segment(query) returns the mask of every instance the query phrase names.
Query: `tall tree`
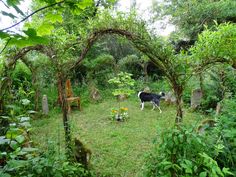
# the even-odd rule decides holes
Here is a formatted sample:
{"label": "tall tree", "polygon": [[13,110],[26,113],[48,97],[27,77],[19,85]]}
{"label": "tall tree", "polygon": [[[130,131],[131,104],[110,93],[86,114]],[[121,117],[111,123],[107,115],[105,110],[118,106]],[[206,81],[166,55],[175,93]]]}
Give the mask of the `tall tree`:
{"label": "tall tree", "polygon": [[205,25],[210,26],[208,27],[212,26],[216,23],[213,21],[217,21],[217,23],[232,22],[236,22],[236,0],[200,0],[202,1],[191,0],[183,1],[185,0],[178,1],[180,0],[167,0],[162,2],[158,1],[154,1],[153,6],[153,11],[156,15],[156,19],[163,19],[168,18],[176,27],[177,32],[184,38],[196,40],[199,33],[204,30]]}

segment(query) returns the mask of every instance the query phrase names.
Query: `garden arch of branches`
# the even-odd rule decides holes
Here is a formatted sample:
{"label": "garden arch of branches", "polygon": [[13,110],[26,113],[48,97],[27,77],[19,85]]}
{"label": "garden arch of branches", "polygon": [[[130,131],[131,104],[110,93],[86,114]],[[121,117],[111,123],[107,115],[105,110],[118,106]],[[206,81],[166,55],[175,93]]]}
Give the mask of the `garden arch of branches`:
{"label": "garden arch of branches", "polygon": [[[183,117],[182,102],[182,96],[187,79],[182,82],[180,78],[182,76],[172,66],[173,64],[170,57],[167,55],[159,55],[156,51],[152,50],[153,48],[149,42],[150,39],[143,38],[143,37],[130,32],[127,30],[112,28],[108,28],[106,29],[101,29],[93,32],[87,39],[84,47],[78,59],[73,63],[68,63],[67,71],[62,71],[62,66],[56,66],[56,76],[58,80],[58,91],[61,95],[62,102],[61,104],[63,115],[63,122],[65,133],[65,137],[67,148],[71,148],[71,135],[68,118],[67,106],[65,88],[65,82],[68,77],[68,73],[77,67],[82,62],[86,55],[98,38],[105,35],[117,35],[122,36],[131,41],[135,48],[136,48],[148,57],[150,61],[156,65],[164,74],[168,80],[175,94],[176,98],[176,109],[177,111],[175,121],[177,124],[182,122]],[[5,69],[3,73],[3,77],[5,78],[2,82],[0,87],[1,91],[0,100],[2,105],[4,102],[4,95],[9,78],[8,72],[16,64],[17,60],[21,59],[30,51],[34,50],[46,55],[49,59],[53,61],[57,56],[55,52],[49,48],[42,45],[37,45],[23,48],[18,52],[11,58],[9,60],[8,64],[5,64]],[[216,62],[221,62],[220,60]]]}

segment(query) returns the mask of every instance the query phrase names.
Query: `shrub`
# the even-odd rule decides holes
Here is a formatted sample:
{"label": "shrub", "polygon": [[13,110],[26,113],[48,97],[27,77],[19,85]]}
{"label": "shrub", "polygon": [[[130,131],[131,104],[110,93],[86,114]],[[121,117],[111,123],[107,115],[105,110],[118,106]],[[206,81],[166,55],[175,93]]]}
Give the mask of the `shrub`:
{"label": "shrub", "polygon": [[216,145],[215,137],[211,137],[213,141],[209,141],[209,137],[205,135],[200,135],[193,129],[182,127],[175,127],[172,129],[170,129],[164,132],[161,137],[161,141],[156,144],[154,151],[148,156],[148,160],[145,167],[144,172],[145,176],[183,176],[199,176],[204,177],[208,176],[212,177],[219,176],[224,176],[228,174],[231,174],[227,168],[220,168],[218,164],[214,159],[218,156],[219,152],[217,147],[221,147],[220,141]]}
{"label": "shrub", "polygon": [[81,164],[76,163],[72,163],[68,161],[63,157],[62,156],[60,157],[56,156],[55,152],[53,151],[48,151],[38,156],[30,156],[29,158],[25,159],[12,159],[8,161],[6,166],[3,167],[5,168],[0,168],[0,176],[4,176],[5,175],[6,177],[11,176],[19,177],[23,176],[38,177],[43,177],[47,176],[49,177],[53,176],[64,177],[81,177],[92,176],[89,172],[84,169]]}
{"label": "shrub", "polygon": [[230,167],[232,171],[236,174],[236,140],[236,110],[236,98],[231,98],[233,99],[228,99],[223,101],[223,107],[221,115],[219,117],[219,125],[220,135],[222,138],[224,146],[223,153],[222,152],[217,160],[221,166],[226,166]]}
{"label": "shrub", "polygon": [[120,70],[126,72],[124,71],[129,71],[129,73],[132,73],[135,78],[139,78],[139,77],[143,76],[144,72],[143,74],[143,69],[142,65],[144,62],[142,59],[135,55],[127,55],[127,56],[119,60],[118,65],[120,66]]}
{"label": "shrub", "polygon": [[113,56],[106,54],[101,54],[96,58],[92,60],[86,60],[84,61],[84,65],[87,69],[87,78],[89,82],[93,81],[97,85],[105,87],[107,86],[107,81],[110,76],[113,73],[115,65],[115,61],[113,57]]}
{"label": "shrub", "polygon": [[[16,90],[17,89],[18,89],[22,82],[27,81],[31,82],[29,81],[31,81],[31,75],[32,75],[30,70],[24,63],[20,62],[18,62],[16,66],[16,67],[12,73],[12,76],[11,76],[13,79],[13,84]],[[26,87],[30,85],[25,85],[25,87]]]}

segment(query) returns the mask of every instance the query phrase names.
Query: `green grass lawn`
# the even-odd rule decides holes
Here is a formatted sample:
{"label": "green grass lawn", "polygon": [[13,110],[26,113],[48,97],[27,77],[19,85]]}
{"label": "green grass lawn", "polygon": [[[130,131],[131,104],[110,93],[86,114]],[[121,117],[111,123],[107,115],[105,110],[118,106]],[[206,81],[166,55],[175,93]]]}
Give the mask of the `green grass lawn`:
{"label": "green grass lawn", "polygon": [[[138,100],[128,100],[121,103],[121,106],[128,107],[130,118],[124,122],[120,122],[112,121],[109,117],[111,108],[119,106],[115,100],[108,100],[101,103],[93,104],[83,108],[82,112],[74,111],[70,115],[73,137],[78,137],[92,152],[91,164],[98,175],[101,174],[107,176],[123,176],[131,177],[138,176],[142,176],[142,168],[145,162],[145,155],[150,152],[153,146],[153,141],[157,136],[157,132],[167,128],[173,126],[175,119],[175,106],[168,106],[162,103],[162,112],[160,115],[159,110],[152,111],[152,105],[147,102],[143,111],[140,110]],[[51,117],[33,121],[33,127],[32,140],[43,149],[48,148],[48,142],[53,141],[58,151],[63,151],[63,146],[64,136],[62,124],[62,115],[59,113],[52,113]],[[192,124],[194,125],[199,120],[203,118],[203,116],[197,113],[192,113],[185,110],[184,123]]]}

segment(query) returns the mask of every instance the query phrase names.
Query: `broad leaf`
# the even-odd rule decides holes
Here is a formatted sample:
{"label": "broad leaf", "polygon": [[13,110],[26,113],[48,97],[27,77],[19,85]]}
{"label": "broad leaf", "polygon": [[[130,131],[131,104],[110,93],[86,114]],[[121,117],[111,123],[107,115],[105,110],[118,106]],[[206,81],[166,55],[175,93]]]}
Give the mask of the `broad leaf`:
{"label": "broad leaf", "polygon": [[37,36],[29,38],[29,43],[30,41],[31,45],[44,44],[48,44],[49,41],[48,38],[44,37]]}
{"label": "broad leaf", "polygon": [[9,143],[10,140],[5,138],[5,136],[0,136],[0,145],[7,143]]}
{"label": "broad leaf", "polygon": [[206,177],[207,176],[207,172],[201,172],[199,176],[200,177]]}
{"label": "broad leaf", "polygon": [[15,150],[19,147],[18,143],[15,141],[11,141],[10,143],[10,147]]}
{"label": "broad leaf", "polygon": [[11,13],[5,12],[6,11],[1,11],[2,15],[7,16],[14,19],[15,18],[17,17]]}
{"label": "broad leaf", "polygon": [[37,33],[39,36],[50,35],[52,31],[54,28],[54,26],[48,23],[43,23],[42,25],[38,27],[37,32]]}
{"label": "broad leaf", "polygon": [[19,135],[15,138],[17,142],[21,144],[25,141],[25,137],[23,135]]}
{"label": "broad leaf", "polygon": [[22,122],[24,123],[19,123],[20,126],[23,127],[27,128],[28,126],[28,128],[32,126],[31,125],[29,122]]}
{"label": "broad leaf", "polygon": [[28,36],[33,36],[31,37],[37,36],[37,31],[36,33],[35,29],[31,28],[29,28],[25,31],[23,32]]}
{"label": "broad leaf", "polygon": [[48,43],[48,39],[43,37],[37,36],[30,36],[28,37],[19,36],[12,38],[10,42],[9,41],[9,45],[11,45],[21,47],[31,46],[39,44],[46,44]]}
{"label": "broad leaf", "polygon": [[27,105],[29,105],[31,101],[27,99],[23,99],[22,98],[21,103],[26,106]]}
{"label": "broad leaf", "polygon": [[23,0],[7,0],[7,4],[10,6],[12,6],[20,4],[21,3],[19,2]]}
{"label": "broad leaf", "polygon": [[4,173],[0,171],[0,176],[3,177],[11,177],[11,175],[7,173],[4,172]]}
{"label": "broad leaf", "polygon": [[30,117],[20,117],[19,120],[21,122],[29,121],[30,119]]}
{"label": "broad leaf", "polygon": [[78,6],[78,7],[83,10],[87,7],[92,5],[93,3],[93,1],[91,0],[84,0],[76,5]]}
{"label": "broad leaf", "polygon": [[16,11],[18,13],[22,15],[22,16],[26,16],[25,15],[18,7],[19,6],[13,5],[13,7]]}
{"label": "broad leaf", "polygon": [[59,22],[60,24],[63,20],[62,15],[61,14],[57,14],[49,13],[51,14],[47,14],[45,18],[45,20],[50,21],[52,23]]}

